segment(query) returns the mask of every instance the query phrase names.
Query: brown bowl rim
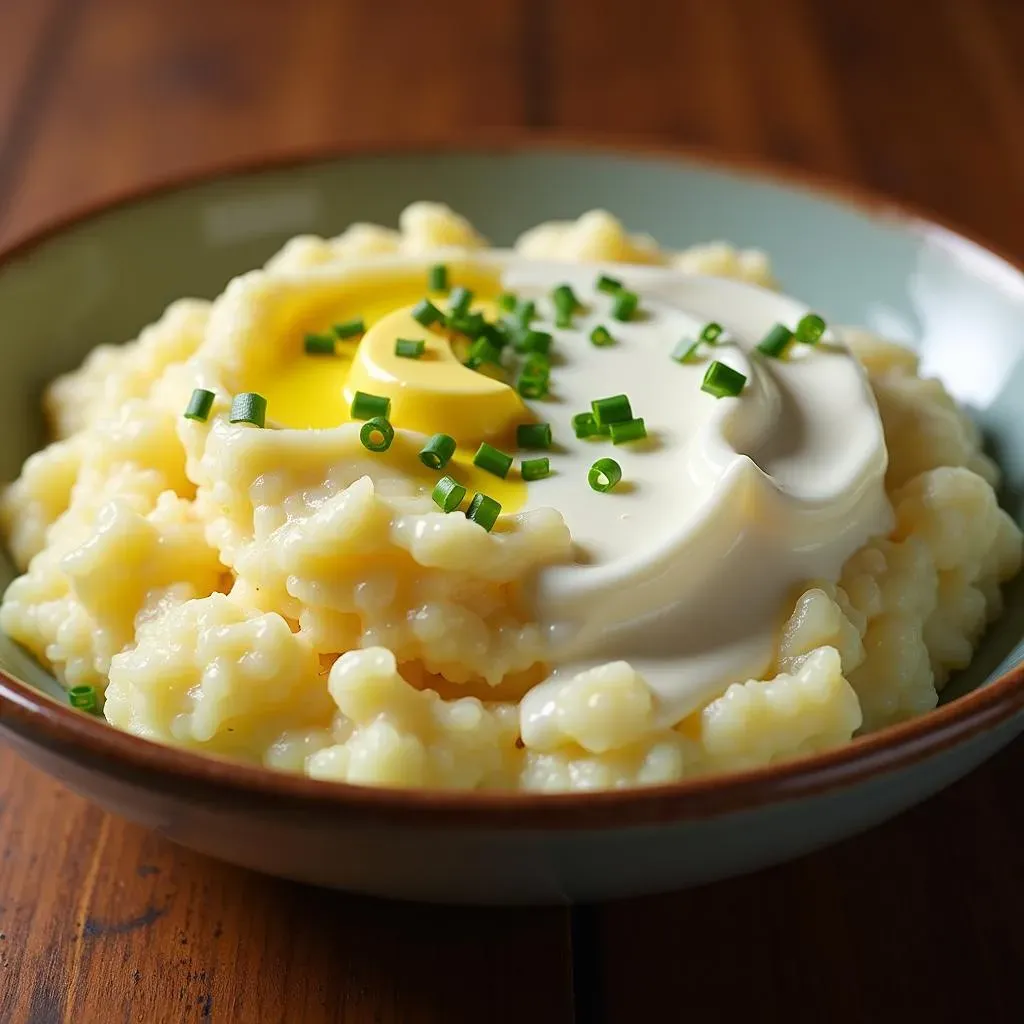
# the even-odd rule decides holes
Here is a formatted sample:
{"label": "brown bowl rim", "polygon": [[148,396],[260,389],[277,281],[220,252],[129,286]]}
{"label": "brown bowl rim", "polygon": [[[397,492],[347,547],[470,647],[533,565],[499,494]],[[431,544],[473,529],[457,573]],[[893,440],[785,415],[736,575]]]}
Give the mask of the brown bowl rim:
{"label": "brown bowl rim", "polygon": [[[1023,663],[989,683],[922,716],[857,739],[831,751],[765,767],[647,787],[584,793],[469,792],[359,786],[321,781],[153,742],[111,727],[102,720],[82,714],[0,669],[0,727],[88,770],[115,775],[123,781],[206,803],[229,803],[234,811],[252,808],[302,815],[331,810],[347,815],[345,819],[385,824],[457,824],[488,828],[544,829],[614,828],[699,819],[754,809],[769,803],[810,797],[918,762],[1007,721],[1024,708],[1024,667]],[[939,230],[979,248],[1024,277],[1024,264],[945,218],[841,180],[756,159],[725,157],[702,148],[621,138],[502,130],[476,134],[473,138],[428,142],[318,146],[257,158],[226,161],[160,178],[82,206],[46,223],[0,249],[0,267],[60,233],[105,212],[222,179],[354,157],[445,153],[570,152],[681,162],[810,193],[876,219],[890,219],[917,232]]]}

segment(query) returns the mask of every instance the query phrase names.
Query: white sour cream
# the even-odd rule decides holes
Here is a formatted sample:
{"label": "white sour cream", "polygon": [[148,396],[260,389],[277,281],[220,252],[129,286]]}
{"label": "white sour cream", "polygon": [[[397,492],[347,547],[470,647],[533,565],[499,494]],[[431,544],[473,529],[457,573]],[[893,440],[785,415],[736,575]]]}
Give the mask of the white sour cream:
{"label": "white sour cream", "polygon": [[[512,259],[505,266],[503,285],[523,298],[534,298],[544,320],[536,325],[555,334],[551,398],[530,404],[540,419],[551,422],[557,448],[550,453],[553,476],[530,485],[527,508],[552,506],[563,514],[575,542],[575,564],[547,567],[532,581],[528,596],[534,615],[545,628],[553,677],[530,691],[523,700],[524,727],[553,711],[553,687],[585,668],[625,659],[643,676],[656,695],[659,724],[672,725],[716,695],[730,682],[763,677],[771,668],[780,627],[795,595],[811,580],[836,580],[846,559],[870,539],[891,529],[892,511],[883,487],[887,456],[879,415],[864,373],[852,355],[829,335],[816,347],[796,345],[784,361],[757,354],[756,344],[777,321],[793,326],[808,309],[789,297],[730,280],[692,276],[661,269],[536,263]],[[578,440],[570,424],[574,413],[589,410],[591,400],[621,393],[629,396],[634,416],[645,418],[649,440],[615,447],[607,440]],[[626,324],[610,318],[611,299],[593,288],[602,271],[641,295],[640,317]],[[744,373],[749,380],[740,397],[719,399],[701,391],[702,377],[713,357]],[[567,331],[551,328],[551,289],[568,281],[587,308]],[[682,338],[694,338],[711,319],[725,326],[726,336],[692,363],[678,364],[669,355]],[[610,493],[596,493],[586,484],[589,466],[606,455],[622,466],[622,483]],[[617,344],[597,349],[587,338],[598,323],[609,328]]]}

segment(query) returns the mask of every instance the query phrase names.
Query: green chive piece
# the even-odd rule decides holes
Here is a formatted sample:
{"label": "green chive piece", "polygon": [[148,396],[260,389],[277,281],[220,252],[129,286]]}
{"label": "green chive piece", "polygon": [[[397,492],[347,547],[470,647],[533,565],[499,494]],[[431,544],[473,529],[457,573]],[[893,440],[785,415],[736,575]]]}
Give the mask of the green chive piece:
{"label": "green chive piece", "polygon": [[548,354],[553,340],[551,333],[529,329],[525,329],[515,344],[516,351],[524,352]]}
{"label": "green chive piece", "polygon": [[610,458],[600,458],[593,463],[588,473],[588,483],[593,490],[604,493],[611,490],[620,482],[622,474],[620,465],[614,460]]}
{"label": "green chive piece", "polygon": [[522,371],[524,375],[541,377],[547,380],[550,376],[551,368],[549,356],[545,353],[539,352],[529,353],[524,361]]}
{"label": "green chive piece", "polygon": [[360,420],[368,420],[375,417],[389,419],[391,401],[389,397],[370,394],[360,391],[356,391],[353,398],[350,409],[350,414],[353,419]]}
{"label": "green chive piece", "polygon": [[332,335],[310,333],[305,335],[304,342],[304,350],[307,355],[334,355],[336,352],[336,337]]}
{"label": "green chive piece", "polygon": [[506,478],[513,462],[513,458],[505,453],[485,442],[479,446],[472,460],[474,465],[501,478]]}
{"label": "green chive piece", "polygon": [[362,318],[356,318],[351,320],[340,323],[334,325],[332,329],[336,337],[343,340],[365,333],[365,326]]}
{"label": "green chive piece", "polygon": [[501,349],[497,347],[485,336],[480,336],[470,346],[465,365],[473,370],[484,363],[501,364]]}
{"label": "green chive piece", "polygon": [[469,312],[473,297],[472,291],[460,286],[455,288],[451,292],[449,302],[449,319],[462,317],[466,316]]}
{"label": "green chive piece", "polygon": [[194,389],[184,413],[185,418],[201,422],[207,421],[215,400],[214,392],[203,389]]}
{"label": "green chive piece", "polygon": [[605,294],[614,295],[623,289],[623,285],[621,281],[606,275],[600,275],[597,280],[595,286],[597,290]]}
{"label": "green chive piece", "polygon": [[594,346],[603,347],[614,344],[615,340],[604,325],[597,325],[591,332],[589,336],[590,340]]}
{"label": "green chive piece", "polygon": [[622,290],[616,293],[613,302],[611,314],[615,319],[622,321],[628,321],[633,318],[637,310],[639,302],[639,296],[634,292]]}
{"label": "green chive piece", "polygon": [[516,440],[519,447],[529,449],[550,449],[552,445],[552,431],[550,423],[526,423],[517,426]]}
{"label": "green chive piece", "polygon": [[689,362],[696,354],[701,343],[699,340],[692,343],[685,339],[679,342],[673,350],[671,354],[671,358],[678,362],[683,363]]}
{"label": "green chive piece", "polygon": [[524,372],[518,379],[516,387],[521,397],[529,399],[540,399],[545,397],[549,390],[549,378],[545,375],[532,375]]}
{"label": "green chive piece", "polygon": [[748,379],[744,374],[719,361],[713,361],[709,366],[700,389],[718,398],[739,396]]}
{"label": "green chive piece", "polygon": [[699,336],[699,340],[711,344],[715,344],[724,332],[722,325],[716,322],[708,322],[702,329]]}
{"label": "green chive piece", "polygon": [[518,300],[514,294],[510,293],[503,293],[498,297],[497,302],[498,307],[507,312],[513,312],[516,308]]}
{"label": "green chive piece", "polygon": [[446,325],[449,329],[475,339],[484,332],[486,325],[485,317],[479,313],[464,313],[456,315],[450,315],[446,321]]}
{"label": "green chive piece", "polygon": [[389,449],[394,439],[394,429],[388,420],[382,416],[374,416],[366,421],[361,428],[359,438],[364,447],[373,452],[382,452]]}
{"label": "green chive piece", "polygon": [[782,324],[775,324],[757,346],[758,351],[767,356],[780,359],[786,352],[793,340],[794,336],[792,331]]}
{"label": "green chive piece", "polygon": [[445,476],[440,479],[434,487],[432,493],[432,500],[446,513],[450,513],[458,509],[466,495],[466,488],[458,483],[450,476]]}
{"label": "green chive piece", "polygon": [[68,699],[71,706],[80,710],[88,712],[93,712],[97,710],[97,695],[95,687],[86,684],[82,684],[73,687],[68,690]]}
{"label": "green chive piece", "polygon": [[419,452],[419,460],[428,468],[434,470],[440,470],[444,468],[452,457],[456,449],[456,440],[449,435],[440,433],[432,436]]}
{"label": "green chive piece", "polygon": [[613,445],[639,440],[647,437],[647,432],[643,418],[635,418],[626,422],[614,423],[610,425],[610,434]]}
{"label": "green chive piece", "polygon": [[568,328],[572,326],[572,317],[582,306],[569,284],[561,284],[552,291],[552,298],[556,312],[556,326],[560,328]]}
{"label": "green chive piece", "polygon": [[529,481],[541,479],[550,476],[550,463],[548,457],[540,457],[523,460],[520,467],[521,476],[524,481]]}
{"label": "green chive piece", "polygon": [[515,316],[519,324],[524,327],[528,327],[529,325],[536,316],[536,310],[535,303],[531,300],[523,300],[518,303],[515,310]]}
{"label": "green chive piece", "polygon": [[428,327],[445,319],[443,312],[429,300],[424,298],[413,307],[412,312],[413,318],[424,327]]}
{"label": "green chive piece", "polygon": [[633,419],[633,414],[628,397],[623,394],[618,395],[593,401],[591,407],[596,424],[600,427],[607,426],[612,423],[625,422]]}
{"label": "green chive piece", "polygon": [[466,518],[475,522],[490,533],[501,511],[501,504],[489,496],[478,492],[472,499],[466,514]]}
{"label": "green chive piece", "polygon": [[448,269],[446,265],[442,264],[438,264],[431,267],[428,273],[428,289],[432,291],[447,291],[448,287]]}
{"label": "green chive piece", "polygon": [[817,314],[811,313],[801,318],[795,329],[795,334],[798,341],[810,345],[816,345],[821,339],[827,327],[825,320]]}
{"label": "green chive piece", "polygon": [[425,350],[425,341],[421,339],[417,340],[398,338],[395,344],[395,355],[399,357],[415,359],[421,358]]}
{"label": "green chive piece", "polygon": [[501,349],[508,345],[510,339],[503,324],[495,323],[489,323],[484,321],[480,329],[476,335],[478,337],[486,337],[496,348]]}
{"label": "green chive piece", "polygon": [[575,294],[570,284],[564,283],[553,289],[552,298],[556,308],[566,308],[573,312],[581,308],[581,304]]}
{"label": "green chive piece", "polygon": [[583,412],[573,416],[571,423],[576,437],[583,439],[610,434],[610,428],[599,426],[592,412]]}
{"label": "green chive piece", "polygon": [[240,393],[233,398],[229,414],[229,423],[235,423],[244,422],[261,428],[265,426],[267,399],[258,393]]}

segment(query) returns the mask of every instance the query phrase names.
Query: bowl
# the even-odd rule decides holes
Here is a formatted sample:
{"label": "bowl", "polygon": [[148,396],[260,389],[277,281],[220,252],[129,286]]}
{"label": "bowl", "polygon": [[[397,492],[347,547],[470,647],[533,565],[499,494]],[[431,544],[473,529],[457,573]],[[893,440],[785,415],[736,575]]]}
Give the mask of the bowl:
{"label": "bowl", "polygon": [[[925,372],[938,376],[977,416],[1005,473],[1004,504],[1019,522],[1024,510],[1024,418],[1017,413],[1024,384],[1024,277],[1011,263],[949,229],[875,199],[715,165],[677,153],[608,152],[567,144],[533,144],[468,151],[436,150],[334,156],[289,166],[266,166],[163,187],[57,224],[0,256],[0,437],[0,479],[13,479],[25,457],[45,440],[38,399],[43,385],[102,342],[130,338],[177,296],[214,297],[232,276],[263,263],[290,235],[337,232],[354,219],[393,223],[403,204],[423,197],[449,202],[499,245],[533,223],[603,206],[674,247],[719,237],[768,250],[784,288],[838,322],[861,323],[920,348]],[[108,810],[144,824],[186,846],[246,867],[319,885],[403,899],[484,904],[588,901],[668,890],[747,872],[798,855],[878,824],[964,775],[1024,730],[1024,581],[1024,576],[1006,590],[1006,612],[986,637],[971,668],[950,685],[938,710],[823,754],[758,770],[644,789],[554,796],[371,789],[316,781],[155,745],[69,708],[58,685],[23,650],[0,637],[0,732],[26,759]],[[0,587],[13,577],[7,559],[0,564]]]}

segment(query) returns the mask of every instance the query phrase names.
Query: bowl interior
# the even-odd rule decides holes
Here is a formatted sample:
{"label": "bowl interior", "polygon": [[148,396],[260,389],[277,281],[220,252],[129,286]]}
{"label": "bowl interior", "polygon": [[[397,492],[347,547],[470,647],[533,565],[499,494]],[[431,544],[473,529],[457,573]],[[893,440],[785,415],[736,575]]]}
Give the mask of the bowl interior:
{"label": "bowl interior", "polygon": [[[394,224],[401,208],[414,199],[444,200],[465,215],[496,244],[508,244],[524,229],[544,219],[569,218],[595,207],[611,209],[634,231],[646,231],[674,248],[718,238],[768,251],[784,289],[808,302],[830,320],[865,325],[920,349],[925,372],[938,376],[977,416],[1005,473],[1004,503],[1019,522],[1024,520],[1024,423],[1014,396],[1024,393],[1024,276],[974,243],[925,222],[871,213],[820,194],[674,158],[539,148],[523,152],[460,152],[359,156],[223,178],[128,203],[82,221],[21,252],[0,266],[0,481],[13,479],[25,457],[45,441],[38,399],[48,379],[73,367],[97,344],[127,341],[177,297],[215,297],[233,275],[260,265],[288,238],[301,232],[329,235],[358,220]],[[943,699],[953,699],[1024,660],[1024,577],[1008,588],[1006,613],[987,636],[971,668],[950,684]],[[49,675],[18,647],[0,635],[0,667],[61,700],[64,693]],[[4,555],[0,560],[0,589],[13,578],[14,569]]]}

